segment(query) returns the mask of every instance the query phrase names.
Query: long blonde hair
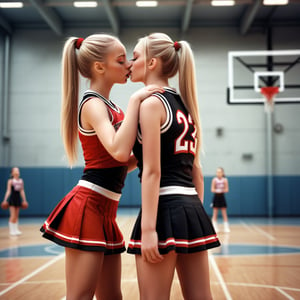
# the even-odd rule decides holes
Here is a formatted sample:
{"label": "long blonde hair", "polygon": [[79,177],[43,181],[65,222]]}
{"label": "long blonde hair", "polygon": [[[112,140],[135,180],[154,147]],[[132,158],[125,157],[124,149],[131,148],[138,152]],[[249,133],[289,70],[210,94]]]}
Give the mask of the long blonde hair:
{"label": "long blonde hair", "polygon": [[88,36],[80,45],[77,37],[70,37],[66,42],[63,49],[62,60],[62,88],[61,111],[61,132],[66,154],[68,158],[69,163],[71,166],[76,162],[77,158],[78,130],[78,105],[79,83],[79,73],[84,77],[90,79],[92,78],[91,70],[92,64],[97,61],[104,62],[107,54],[114,45],[116,41],[120,41],[116,37],[105,34],[95,34]]}
{"label": "long blonde hair", "polygon": [[185,41],[178,41],[176,46],[170,37],[163,33],[153,33],[139,40],[144,47],[146,61],[154,57],[160,58],[162,63],[162,75],[170,78],[179,73],[179,89],[183,102],[193,119],[197,132],[196,136],[197,140],[196,157],[198,158],[196,162],[199,163],[200,149],[202,140],[201,127],[197,94],[196,79],[194,56],[189,43]]}

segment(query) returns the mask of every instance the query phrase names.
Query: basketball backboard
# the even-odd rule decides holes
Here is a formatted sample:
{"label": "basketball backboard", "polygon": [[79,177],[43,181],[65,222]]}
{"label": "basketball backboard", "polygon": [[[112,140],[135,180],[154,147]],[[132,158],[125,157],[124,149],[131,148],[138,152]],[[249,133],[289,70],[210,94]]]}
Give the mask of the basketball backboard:
{"label": "basketball backboard", "polygon": [[228,77],[227,100],[228,104],[263,104],[266,100],[261,93],[261,88],[269,86],[278,86],[279,92],[274,100],[277,103],[300,103],[300,49],[295,50],[283,50],[261,51],[232,51],[228,53]]}

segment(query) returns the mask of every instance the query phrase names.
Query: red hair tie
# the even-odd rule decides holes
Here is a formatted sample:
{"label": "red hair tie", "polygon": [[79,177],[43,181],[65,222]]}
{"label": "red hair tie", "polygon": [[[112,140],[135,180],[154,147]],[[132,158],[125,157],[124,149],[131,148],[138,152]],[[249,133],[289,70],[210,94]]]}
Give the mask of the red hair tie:
{"label": "red hair tie", "polygon": [[181,47],[181,46],[179,42],[175,41],[174,43],[174,47],[177,52]]}
{"label": "red hair tie", "polygon": [[76,49],[80,49],[80,47],[84,39],[85,38],[78,38],[75,45]]}

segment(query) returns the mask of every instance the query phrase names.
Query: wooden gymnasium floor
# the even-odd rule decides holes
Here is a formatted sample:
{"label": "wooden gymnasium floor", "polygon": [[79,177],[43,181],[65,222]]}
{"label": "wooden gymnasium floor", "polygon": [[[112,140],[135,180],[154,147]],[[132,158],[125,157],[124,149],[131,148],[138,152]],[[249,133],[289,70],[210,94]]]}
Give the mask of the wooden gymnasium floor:
{"label": "wooden gymnasium floor", "polygon": [[[210,251],[210,272],[212,293],[215,300],[227,299],[250,300],[300,299],[300,219],[292,218],[279,219],[247,218],[231,218],[231,234],[219,233],[219,237],[222,242],[222,247]],[[21,218],[20,227],[23,233],[21,237],[8,237],[7,218],[1,217],[0,222],[0,299],[40,300],[44,299],[59,300],[65,299],[64,266],[64,252],[62,248],[40,237],[39,228],[44,219],[37,219]],[[122,260],[122,287],[124,300],[138,300],[138,295],[134,257],[123,253]],[[137,212],[136,210],[121,210],[118,216],[118,220],[127,241]],[[176,275],[172,287],[171,300],[183,299]],[[198,274],[201,276],[201,269]]]}

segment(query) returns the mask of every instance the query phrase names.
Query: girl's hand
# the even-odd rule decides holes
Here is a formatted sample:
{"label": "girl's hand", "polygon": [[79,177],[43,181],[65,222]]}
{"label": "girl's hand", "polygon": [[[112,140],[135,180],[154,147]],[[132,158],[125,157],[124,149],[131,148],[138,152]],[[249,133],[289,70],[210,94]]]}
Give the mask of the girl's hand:
{"label": "girl's hand", "polygon": [[163,87],[156,85],[152,84],[144,87],[136,91],[131,97],[132,100],[136,100],[141,102],[153,94],[159,92],[157,93],[162,93],[165,91]]}
{"label": "girl's hand", "polygon": [[142,258],[143,258],[145,262],[154,263],[158,263],[162,261],[163,260],[163,256],[159,253],[158,248],[158,239],[157,232],[155,231],[147,231],[142,233],[142,246],[141,244]]}

